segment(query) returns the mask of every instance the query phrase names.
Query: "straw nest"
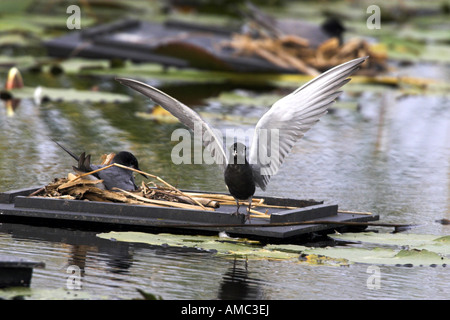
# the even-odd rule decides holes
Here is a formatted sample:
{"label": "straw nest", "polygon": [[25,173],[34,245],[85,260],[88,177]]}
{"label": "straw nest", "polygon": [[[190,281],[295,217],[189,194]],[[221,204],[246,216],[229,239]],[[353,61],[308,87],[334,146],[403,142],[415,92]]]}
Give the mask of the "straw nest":
{"label": "straw nest", "polygon": [[248,35],[244,34],[235,34],[230,41],[221,42],[221,46],[235,49],[236,55],[245,56],[251,56],[256,55],[282,68],[298,70],[301,73],[313,76],[317,76],[322,72],[330,68],[356,58],[370,56],[370,60],[365,62],[361,67],[364,74],[376,74],[381,70],[385,70],[387,57],[385,53],[373,49],[366,40],[357,38],[351,39],[345,43],[341,44],[337,38],[331,38],[325,41],[316,48],[310,46],[308,40],[295,35],[285,35],[273,38],[267,36],[255,39]]}
{"label": "straw nest", "polygon": [[[34,197],[47,197],[70,200],[98,201],[105,202],[124,203],[134,205],[143,205],[159,207],[169,207],[196,210],[214,211],[222,205],[236,205],[234,198],[228,195],[197,192],[185,192],[180,190],[168,183],[158,176],[114,163],[97,170],[78,175],[70,173],[64,178],[57,178],[47,185],[30,195]],[[144,183],[135,191],[129,191],[116,188],[112,190],[106,190],[101,188],[103,180],[91,180],[88,176],[99,171],[108,169],[113,166],[116,166],[139,173],[147,175],[151,181]],[[265,205],[263,199],[253,199],[252,203],[252,207],[264,207],[269,208],[273,206]],[[266,213],[251,209],[251,213],[260,217],[266,218],[271,217]],[[248,202],[240,203],[247,206]]]}

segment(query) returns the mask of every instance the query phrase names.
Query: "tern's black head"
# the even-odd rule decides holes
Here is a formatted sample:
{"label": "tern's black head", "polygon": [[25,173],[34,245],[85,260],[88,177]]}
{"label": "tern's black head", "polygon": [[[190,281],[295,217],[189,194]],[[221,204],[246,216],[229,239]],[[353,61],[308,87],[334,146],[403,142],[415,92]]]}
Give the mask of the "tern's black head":
{"label": "tern's black head", "polygon": [[231,153],[229,162],[233,164],[244,164],[248,163],[246,156],[246,151],[247,147],[242,143],[238,142],[235,142],[230,148]]}
{"label": "tern's black head", "polygon": [[[120,151],[122,152],[117,153],[113,159],[112,162],[113,163],[121,164],[122,165],[133,168],[133,169],[140,170],[137,158],[131,153],[126,151]],[[140,174],[146,178],[148,178],[145,174]]]}

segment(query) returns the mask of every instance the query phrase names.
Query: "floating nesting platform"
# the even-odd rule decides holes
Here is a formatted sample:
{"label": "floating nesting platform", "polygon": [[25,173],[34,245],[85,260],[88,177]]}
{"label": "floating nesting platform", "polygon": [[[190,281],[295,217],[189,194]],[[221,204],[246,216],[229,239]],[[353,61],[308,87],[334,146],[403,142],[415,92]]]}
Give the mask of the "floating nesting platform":
{"label": "floating nesting platform", "polygon": [[[263,200],[265,207],[256,209],[265,211],[265,217],[253,217],[248,221],[244,223],[242,218],[232,214],[236,211],[236,205],[222,205],[212,211],[167,207],[157,207],[149,205],[140,205],[108,202],[73,200],[54,198],[28,196],[40,188],[31,188],[0,193],[0,222],[15,222],[26,223],[30,222],[61,227],[76,227],[129,230],[168,230],[179,233],[210,233],[224,231],[231,235],[242,237],[257,238],[269,240],[285,240],[317,233],[326,234],[339,230],[352,228],[363,229],[358,223],[378,220],[380,216],[368,213],[338,211],[338,205],[334,204],[330,205],[311,200],[303,200],[269,197],[257,197]],[[246,208],[242,205],[240,210],[244,213]]]}

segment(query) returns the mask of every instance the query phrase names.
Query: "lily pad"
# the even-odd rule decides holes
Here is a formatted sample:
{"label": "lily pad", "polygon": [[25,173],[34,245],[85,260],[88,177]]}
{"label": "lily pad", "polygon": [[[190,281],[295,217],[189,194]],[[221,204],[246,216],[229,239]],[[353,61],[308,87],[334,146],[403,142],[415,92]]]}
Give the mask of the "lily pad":
{"label": "lily pad", "polygon": [[[49,29],[56,29],[67,30],[67,15],[32,14],[29,13],[25,14],[18,14],[4,15],[0,21],[0,32],[7,32],[13,31],[22,32],[28,32],[39,36],[43,38],[50,36],[45,33]],[[96,22],[94,19],[88,16],[83,16],[82,23],[82,27],[87,27],[92,25]]]}
{"label": "lily pad", "polygon": [[103,102],[107,103],[120,102],[128,102],[132,99],[129,96],[120,94],[103,92],[60,88],[55,88],[39,87],[35,88],[31,87],[24,87],[19,89],[15,89],[8,91],[12,98],[23,99],[35,99],[39,102],[45,99],[53,101],[69,101],[92,102]]}
{"label": "lily pad", "polygon": [[439,254],[446,255],[450,255],[450,236],[440,236],[425,234],[409,234],[397,233],[393,234],[365,232],[366,233],[348,233],[337,235],[330,235],[330,237],[336,240],[363,243],[368,243],[380,245],[386,245],[402,247],[407,247],[411,249],[424,250],[432,251]]}
{"label": "lily pad", "polygon": [[84,71],[89,70],[93,71],[94,70],[99,70],[108,69],[111,63],[109,60],[103,59],[96,59],[74,58],[70,58],[72,59],[67,59],[57,64],[66,74],[73,74],[77,75]]}
{"label": "lily pad", "polygon": [[[292,253],[296,252],[301,253],[300,260],[311,264],[344,265],[354,263],[374,264],[385,265],[420,266],[434,266],[448,264],[450,260],[438,253],[424,249],[405,249],[401,250],[390,248],[379,247],[371,249],[366,248],[337,246],[333,247],[317,248],[311,248],[293,245],[270,245],[265,247],[274,250],[288,251]],[[443,238],[441,242],[446,242],[449,240]]]}
{"label": "lily pad", "polygon": [[329,247],[325,248],[314,248],[304,251],[304,254],[322,255],[327,257],[345,259],[351,262],[358,263],[384,265],[419,266],[430,266],[445,265],[450,263],[450,259],[444,257],[437,253],[425,249],[421,250],[415,249],[398,251],[394,249],[384,248],[379,248],[369,249],[352,247],[354,248],[342,247]]}
{"label": "lily pad", "polygon": [[84,290],[68,290],[64,288],[49,289],[45,288],[37,288],[15,287],[0,289],[0,296],[2,299],[21,300],[72,300],[76,299],[77,300],[81,299],[85,300],[92,299],[90,294]]}
{"label": "lily pad", "polygon": [[[249,259],[264,259],[297,261],[314,265],[340,266],[355,263],[412,266],[433,266],[449,264],[450,259],[437,252],[426,249],[420,249],[414,248],[406,249],[388,248],[390,247],[366,248],[341,246],[318,248],[289,244],[270,244],[264,246],[257,241],[253,241],[246,239],[224,238],[216,236],[203,236],[162,234],[153,234],[138,232],[111,232],[98,234],[99,238],[128,242],[143,243],[159,246],[193,248],[203,251],[214,253],[221,256],[240,256]],[[447,246],[450,240],[448,237],[435,238],[436,245]],[[425,240],[430,240],[427,236],[423,235]],[[439,247],[430,247],[434,249]]]}
{"label": "lily pad", "polygon": [[[14,33],[10,34],[6,34],[0,35],[0,47],[5,46],[23,46],[21,47],[27,46],[32,42],[33,42],[33,39],[31,39],[23,34],[17,34]],[[35,39],[34,42],[38,43]]]}
{"label": "lily pad", "polygon": [[436,235],[422,234],[391,233],[360,232],[362,233],[351,233],[335,234],[329,235],[332,239],[340,241],[345,241],[359,243],[367,243],[387,245],[400,246],[416,246],[421,244],[426,243],[438,238]]}
{"label": "lily pad", "polygon": [[39,65],[39,60],[41,59],[31,56],[7,56],[1,55],[0,58],[0,69],[4,69],[2,68],[8,69],[14,66],[18,66],[22,70],[34,67],[35,66]]}
{"label": "lily pad", "polygon": [[232,238],[226,238],[215,236],[200,236],[167,234],[163,233],[159,234],[154,234],[138,232],[111,232],[107,233],[101,233],[97,235],[99,238],[108,239],[115,241],[119,241],[139,243],[145,243],[151,245],[184,248],[194,248],[199,250],[213,253],[224,256],[239,256],[246,257],[250,259],[271,259],[294,260],[298,259],[299,254],[294,252],[287,252],[279,250],[273,250],[263,247],[259,242],[246,239]]}

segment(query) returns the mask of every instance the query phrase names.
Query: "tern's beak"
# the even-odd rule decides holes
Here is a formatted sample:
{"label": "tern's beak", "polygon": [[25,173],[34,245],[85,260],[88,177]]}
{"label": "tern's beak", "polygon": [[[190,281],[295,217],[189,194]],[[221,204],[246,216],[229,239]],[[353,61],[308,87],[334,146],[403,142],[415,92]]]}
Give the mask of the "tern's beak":
{"label": "tern's beak", "polygon": [[[141,175],[145,178],[147,179],[150,178],[146,175],[142,173],[138,173]],[[141,171],[143,171],[138,167],[134,167],[133,165],[134,169]]]}
{"label": "tern's beak", "polygon": [[[149,177],[146,175],[142,173],[140,173],[144,178],[148,179]],[[138,169],[136,170],[140,170],[140,171],[142,170]]]}

